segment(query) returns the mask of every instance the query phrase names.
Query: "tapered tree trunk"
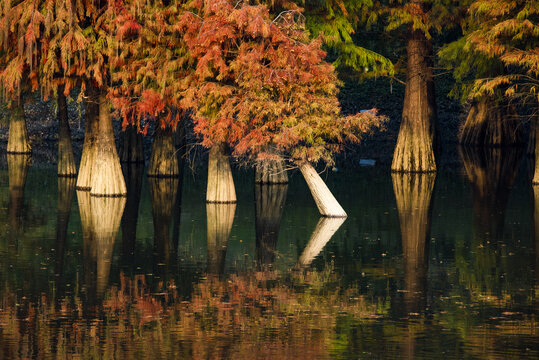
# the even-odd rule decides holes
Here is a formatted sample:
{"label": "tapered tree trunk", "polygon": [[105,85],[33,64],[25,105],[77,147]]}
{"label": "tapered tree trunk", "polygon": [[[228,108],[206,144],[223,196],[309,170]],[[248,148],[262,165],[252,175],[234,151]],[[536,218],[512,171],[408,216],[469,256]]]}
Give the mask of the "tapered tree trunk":
{"label": "tapered tree trunk", "polygon": [[73,152],[68,118],[67,103],[64,93],[64,87],[62,86],[58,88],[57,106],[58,104],[58,165],[57,170],[58,176],[71,177],[75,177],[77,173]]}
{"label": "tapered tree trunk", "polygon": [[85,131],[83,147],[76,187],[79,190],[84,190],[89,191],[91,188],[91,180],[93,172],[93,168],[95,161],[97,146],[97,138],[99,131],[99,100],[98,89],[93,86],[87,86],[87,99],[85,103]]}
{"label": "tapered tree trunk", "polygon": [[315,228],[307,245],[299,258],[299,264],[303,266],[308,266],[318,255],[345,221],[347,219],[343,217],[334,218],[322,217],[319,220]]}
{"label": "tapered tree trunk", "polygon": [[225,144],[216,144],[209,150],[208,171],[208,177],[206,203],[236,203],[236,193],[229,160],[227,153]]}
{"label": "tapered tree trunk", "polygon": [[109,197],[114,196],[126,196],[127,191],[115,145],[114,134],[110,109],[110,105],[104,93],[99,94],[99,118],[98,135],[96,141],[96,146],[94,164],[92,167],[91,186],[90,193],[93,196]]}
{"label": "tapered tree trunk", "polygon": [[207,251],[208,273],[213,274],[224,274],[227,248],[235,214],[236,204],[232,203],[228,204],[222,204],[206,203],[207,217]]}
{"label": "tapered tree trunk", "polygon": [[14,104],[10,112],[9,131],[7,149],[7,154],[31,154],[31,148],[29,140],[24,112],[23,103],[20,99],[19,102]]}
{"label": "tapered tree trunk", "polygon": [[21,221],[23,214],[24,192],[28,171],[30,164],[30,155],[26,154],[8,154],[7,157],[9,185],[9,203],[8,201],[10,232],[14,235],[15,239],[19,230]]}
{"label": "tapered tree trunk", "polygon": [[155,132],[154,141],[152,145],[152,153],[149,164],[148,171],[148,176],[155,177],[180,177],[180,172],[178,158],[174,141],[174,133],[170,127],[163,129],[158,126]]}
{"label": "tapered tree trunk", "polygon": [[312,165],[307,162],[302,162],[298,164],[301,172],[305,179],[321,215],[328,217],[347,217],[347,214],[335,198],[327,186]]}
{"label": "tapered tree trunk", "polygon": [[170,232],[172,216],[176,198],[176,194],[178,187],[178,179],[174,178],[149,178],[152,203],[152,207],[154,231],[154,251],[157,257],[157,264],[170,265]]}
{"label": "tapered tree trunk", "polygon": [[431,222],[432,212],[432,195],[436,177],[435,173],[420,174],[392,173],[392,177],[400,223],[404,265],[404,301],[407,314],[418,314],[424,311],[426,303],[426,290]]}
{"label": "tapered tree trunk", "polygon": [[129,124],[121,133],[120,137],[119,150],[119,157],[121,163],[144,163],[144,154],[142,134],[138,132],[136,126]]}
{"label": "tapered tree trunk", "polygon": [[473,103],[468,114],[467,118],[460,135],[460,141],[462,145],[479,146],[499,146],[521,144],[523,141],[520,130],[515,111],[511,106],[499,104],[489,96],[485,96]]}
{"label": "tapered tree trunk", "polygon": [[255,184],[255,215],[256,237],[256,255],[259,266],[263,268],[272,264],[275,258],[275,252],[277,244],[280,227],[281,219],[286,199],[288,185],[284,184],[276,184],[272,185],[262,184]]}
{"label": "tapered tree trunk", "polygon": [[73,177],[58,177],[58,189],[57,212],[56,244],[55,249],[56,260],[55,263],[56,289],[57,298],[61,298],[64,293],[64,283],[63,278],[64,270],[64,258],[67,246],[67,233],[73,198],[75,191],[76,179]]}
{"label": "tapered tree trunk", "polygon": [[[401,124],[391,168],[395,172],[432,172],[437,170],[436,159],[437,142],[436,115],[436,106],[434,94],[434,85],[432,67],[432,41],[426,38],[422,30],[414,30],[410,34],[407,45],[407,76]],[[421,0],[413,0],[412,3],[423,5]]]}
{"label": "tapered tree trunk", "polygon": [[[288,177],[286,169],[284,160],[271,160],[265,160],[257,161],[256,165],[255,176],[255,183],[260,184],[288,184]],[[266,151],[271,154],[275,154],[278,152],[275,150],[270,150],[272,149]]]}
{"label": "tapered tree trunk", "polygon": [[127,194],[125,210],[122,216],[121,224],[122,234],[122,260],[124,264],[132,264],[132,258],[135,253],[136,233],[143,178],[144,169],[144,165],[140,163],[124,163],[122,166],[123,175],[126,182]]}

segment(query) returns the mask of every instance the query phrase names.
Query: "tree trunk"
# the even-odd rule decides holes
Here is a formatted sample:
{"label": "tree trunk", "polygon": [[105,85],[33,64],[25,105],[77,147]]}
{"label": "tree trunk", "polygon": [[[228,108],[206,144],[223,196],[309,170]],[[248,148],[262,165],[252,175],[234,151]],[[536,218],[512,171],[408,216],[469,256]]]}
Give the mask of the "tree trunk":
{"label": "tree trunk", "polygon": [[319,220],[312,234],[310,239],[301,255],[300,256],[298,261],[301,266],[308,266],[318,255],[345,221],[345,217],[332,218],[322,217]]}
{"label": "tree trunk", "polygon": [[265,184],[255,184],[255,215],[256,237],[256,250],[257,262],[261,268],[271,265],[274,261],[280,226],[283,209],[285,204],[288,185],[284,184],[267,185]]}
{"label": "tree trunk", "polygon": [[[535,168],[534,175],[532,181],[533,185],[539,184],[539,141],[535,140]],[[539,123],[534,126],[535,138],[539,138]],[[535,118],[535,124],[537,120],[537,119],[538,114]]]}
{"label": "tree trunk", "polygon": [[158,126],[155,132],[154,139],[152,146],[152,152],[148,169],[148,176],[153,177],[180,177],[180,172],[178,158],[174,141],[174,135],[172,129],[168,127],[164,129]]}
{"label": "tree trunk", "polygon": [[[426,38],[423,32],[419,30],[413,30],[409,37],[407,45],[407,75],[401,125],[391,167],[393,172],[431,172],[436,171],[437,134],[436,123],[436,106],[434,94],[434,85],[432,67],[432,41]],[[421,1],[415,0],[414,3],[422,4]]]}
{"label": "tree trunk", "polygon": [[[154,249],[157,259],[156,263],[165,265],[166,266],[170,265],[170,232],[172,216],[176,198],[176,194],[178,187],[178,179],[172,178],[149,178],[152,203],[152,208],[154,232]],[[161,273],[160,269],[157,274]]]}
{"label": "tree trunk", "polygon": [[425,308],[429,245],[432,211],[432,197],[436,173],[419,174],[393,173],[392,177],[400,224],[404,265],[404,298],[406,315],[422,313]]}
{"label": "tree trunk", "polygon": [[236,204],[218,204],[206,203],[207,217],[207,251],[208,273],[213,274],[224,274],[227,247],[234,219]]}
{"label": "tree trunk", "polygon": [[9,200],[8,205],[10,230],[16,238],[20,227],[21,219],[23,215],[24,192],[30,161],[30,155],[26,154],[7,154],[9,186]]}
{"label": "tree trunk", "polygon": [[89,191],[91,188],[91,179],[93,172],[97,147],[96,146],[97,138],[99,130],[99,102],[98,89],[89,85],[87,88],[87,99],[85,105],[85,131],[83,147],[76,187],[79,190]]}
{"label": "tree trunk", "polygon": [[[284,160],[267,160],[257,161],[256,165],[255,176],[255,183],[260,184],[288,184],[288,177],[286,169]],[[266,151],[271,154],[276,154],[278,151],[270,149]]]}
{"label": "tree trunk", "polygon": [[218,144],[210,148],[208,164],[208,177],[206,202],[211,203],[236,203],[236,193],[229,160],[226,150],[226,144]]}
{"label": "tree trunk", "polygon": [[136,126],[129,124],[122,132],[120,136],[119,153],[120,163],[144,163],[144,154],[142,134],[138,132]]}
{"label": "tree trunk", "polygon": [[472,104],[465,123],[460,134],[460,143],[464,145],[477,146],[493,146],[514,145],[522,143],[522,137],[519,130],[519,126],[515,112],[513,108],[507,105],[497,104],[492,97],[486,96]]}
{"label": "tree trunk", "polygon": [[27,128],[24,113],[23,103],[21,99],[19,102],[15,104],[10,113],[9,130],[8,138],[7,151],[8,154],[31,154],[31,148],[28,136]]}
{"label": "tree trunk", "polygon": [[64,93],[64,87],[61,85],[58,89],[57,103],[58,109],[58,165],[57,170],[58,176],[71,177],[76,177],[77,172],[73,152],[68,118],[67,103]]}
{"label": "tree trunk", "polygon": [[307,162],[299,163],[299,168],[306,181],[310,191],[321,215],[328,217],[347,217],[347,214],[335,198],[327,186],[312,165]]}
{"label": "tree trunk", "polygon": [[92,167],[91,187],[90,194],[93,196],[109,197],[114,196],[126,196],[127,192],[118,155],[117,154],[109,102],[106,98],[106,95],[103,93],[99,95],[99,131],[97,136],[94,163]]}
{"label": "tree trunk", "polygon": [[121,258],[124,265],[128,265],[132,264],[132,259],[135,254],[136,233],[143,178],[144,169],[144,165],[140,163],[124,163],[122,166],[123,175],[126,182],[127,194],[125,210],[122,216],[121,224],[122,234],[122,256]]}
{"label": "tree trunk", "polygon": [[65,255],[67,244],[67,232],[75,188],[76,180],[74,177],[58,177],[57,223],[56,234],[56,241],[55,252],[56,258],[55,265],[56,287],[56,298],[58,299],[63,297],[64,293],[64,278],[63,274]]}

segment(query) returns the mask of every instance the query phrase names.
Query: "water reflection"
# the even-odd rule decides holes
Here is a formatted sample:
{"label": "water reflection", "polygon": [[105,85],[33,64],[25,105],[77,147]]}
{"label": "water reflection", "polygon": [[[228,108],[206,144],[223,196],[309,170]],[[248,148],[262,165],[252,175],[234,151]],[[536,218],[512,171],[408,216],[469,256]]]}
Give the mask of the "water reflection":
{"label": "water reflection", "polygon": [[211,203],[206,203],[207,225],[207,272],[211,274],[224,274],[227,249],[234,218],[236,207],[236,203],[227,203],[223,204]]}
{"label": "water reflection", "polygon": [[127,267],[134,262],[131,261],[135,253],[136,233],[143,180],[144,164],[136,163],[122,163],[122,171],[126,184],[127,192],[125,208],[121,221],[122,239],[122,259]]}
{"label": "water reflection", "polygon": [[305,266],[309,265],[322,250],[345,221],[347,219],[345,218],[321,217],[318,222],[305,248],[300,256],[298,261],[300,265]]}
{"label": "water reflection", "polygon": [[18,240],[17,235],[20,229],[21,221],[23,216],[24,194],[26,181],[31,158],[29,154],[8,154],[7,156],[9,183],[9,201],[8,205],[9,213],[9,220],[12,245],[16,245]]}
{"label": "water reflection", "polygon": [[255,215],[256,237],[256,260],[262,270],[271,266],[275,260],[276,250],[283,210],[286,201],[286,197],[288,186],[287,184],[263,184],[255,183]]}
{"label": "water reflection", "polygon": [[58,177],[58,196],[56,234],[56,241],[55,250],[56,254],[55,263],[56,288],[57,294],[60,298],[64,293],[64,283],[63,279],[64,271],[64,265],[67,245],[67,233],[73,199],[75,191],[76,181],[76,177]]}

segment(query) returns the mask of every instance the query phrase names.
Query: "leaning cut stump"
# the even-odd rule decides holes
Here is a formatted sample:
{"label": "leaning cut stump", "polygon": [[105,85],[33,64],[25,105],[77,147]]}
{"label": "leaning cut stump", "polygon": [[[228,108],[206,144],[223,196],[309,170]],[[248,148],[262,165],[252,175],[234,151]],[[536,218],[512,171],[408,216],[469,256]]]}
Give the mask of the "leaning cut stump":
{"label": "leaning cut stump", "polygon": [[126,196],[127,191],[118,155],[116,149],[115,141],[109,102],[106,98],[106,94],[100,94],[99,99],[99,132],[97,136],[94,163],[92,167],[91,185],[90,194],[94,196],[110,197],[117,196]]}
{"label": "leaning cut stump", "polygon": [[335,198],[320,176],[311,164],[307,162],[303,162],[298,165],[300,170],[305,179],[321,215],[328,217],[347,217],[347,214]]}
{"label": "leaning cut stump", "polygon": [[221,144],[217,144],[210,148],[208,164],[208,177],[206,202],[211,203],[233,203],[237,202],[234,183],[228,155],[227,156],[226,145],[222,143]]}
{"label": "leaning cut stump", "polygon": [[31,150],[24,113],[23,105],[20,100],[11,110],[10,115],[9,128],[9,132],[7,148],[7,153],[12,154],[30,154]]}

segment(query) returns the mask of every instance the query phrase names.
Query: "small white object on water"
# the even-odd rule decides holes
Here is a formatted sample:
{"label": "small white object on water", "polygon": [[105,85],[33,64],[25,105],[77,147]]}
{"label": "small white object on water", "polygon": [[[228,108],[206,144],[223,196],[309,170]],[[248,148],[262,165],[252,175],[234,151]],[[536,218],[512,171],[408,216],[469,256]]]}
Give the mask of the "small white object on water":
{"label": "small white object on water", "polygon": [[374,166],[376,164],[376,160],[372,159],[360,159],[360,165],[363,166]]}

